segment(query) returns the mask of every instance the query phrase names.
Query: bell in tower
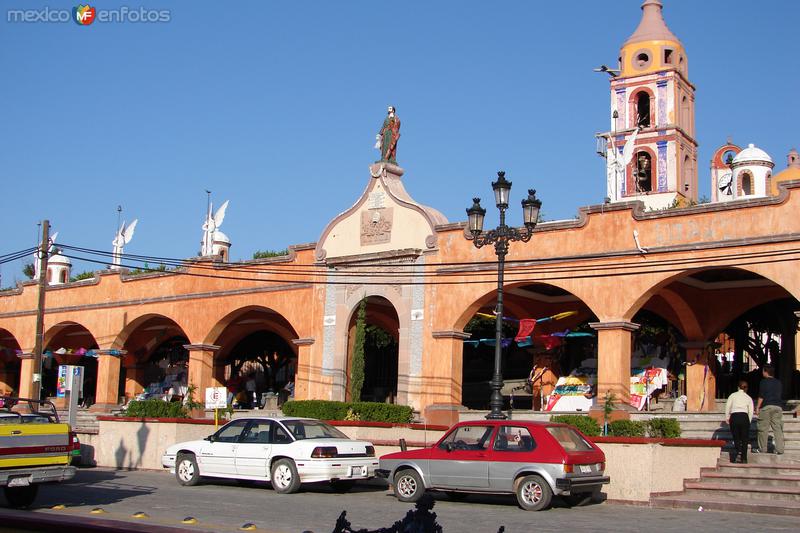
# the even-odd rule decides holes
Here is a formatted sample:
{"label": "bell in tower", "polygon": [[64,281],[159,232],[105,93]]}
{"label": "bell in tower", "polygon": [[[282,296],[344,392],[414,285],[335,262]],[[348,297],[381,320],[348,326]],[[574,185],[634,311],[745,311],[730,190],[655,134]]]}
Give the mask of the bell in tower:
{"label": "bell in tower", "polygon": [[611,131],[599,135],[605,140],[608,181],[607,196],[613,202],[641,200],[647,209],[658,209],[697,200],[698,193],[697,174],[697,143],[694,137],[694,86],[688,81],[688,62],[683,44],[668,28],[662,16],[662,3],[658,0],[646,0],[642,5],[642,18],[634,33],[622,44],[619,56],[619,70],[600,69],[610,74],[611,117]]}

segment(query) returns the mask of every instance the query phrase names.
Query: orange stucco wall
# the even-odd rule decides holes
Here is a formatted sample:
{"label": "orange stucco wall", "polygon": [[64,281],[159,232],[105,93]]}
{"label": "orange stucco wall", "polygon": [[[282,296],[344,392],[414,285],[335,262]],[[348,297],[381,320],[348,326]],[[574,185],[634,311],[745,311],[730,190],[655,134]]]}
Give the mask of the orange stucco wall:
{"label": "orange stucco wall", "polygon": [[[784,296],[800,299],[800,281],[797,246],[800,234],[800,181],[788,183],[781,196],[645,214],[638,203],[583,208],[576,220],[540,224],[529,243],[511,243],[506,274],[507,288],[538,282],[562,288],[578,298],[601,323],[628,323],[644,305],[651,305],[676,324],[691,342],[709,341],[734,318],[757,303]],[[274,330],[295,346],[298,357],[296,392],[297,398],[330,398],[336,378],[329,370],[345,372],[342,358],[333,361],[342,368],[326,370],[323,343],[326,287],[323,267],[314,274],[288,272],[298,265],[306,265],[305,273],[316,263],[311,246],[302,246],[287,260],[248,263],[234,270],[204,262],[190,267],[183,273],[166,273],[129,278],[109,271],[98,275],[96,282],[81,282],[47,290],[45,345],[57,334],[59,324],[77,323],[90,332],[100,349],[122,349],[147,317],[166,317],[186,335],[192,348],[190,377],[199,388],[215,384],[214,354],[230,343],[229,329],[240,314],[255,309],[267,310],[274,319]],[[385,286],[360,285],[357,273],[351,277],[336,323],[347,323],[357,302],[365,295],[381,295],[391,302],[399,316],[401,400],[422,411],[431,404],[458,404],[461,400],[462,360],[462,329],[479,307],[493,301],[497,280],[492,246],[476,249],[465,236],[462,225],[437,226],[436,247],[425,252],[424,270],[437,282],[451,283],[425,285],[421,335],[421,365],[414,371],[411,307],[403,273]],[[37,286],[27,282],[20,290],[0,294],[0,327],[11,334],[25,353],[34,346]],[[630,328],[598,328],[600,390],[624,390],[630,362]],[[732,267],[754,272],[773,282],[775,286],[708,293],[672,282],[698,269]],[[110,401],[115,398],[120,361],[100,358],[97,394]],[[33,371],[29,360],[22,360],[19,391],[26,391]],[[695,376],[705,363],[700,360],[687,378],[691,387],[697,387]],[[341,353],[346,352],[346,333],[333,340]],[[648,253],[640,253],[633,239],[637,229],[639,242]],[[455,268],[439,263],[471,263]]]}

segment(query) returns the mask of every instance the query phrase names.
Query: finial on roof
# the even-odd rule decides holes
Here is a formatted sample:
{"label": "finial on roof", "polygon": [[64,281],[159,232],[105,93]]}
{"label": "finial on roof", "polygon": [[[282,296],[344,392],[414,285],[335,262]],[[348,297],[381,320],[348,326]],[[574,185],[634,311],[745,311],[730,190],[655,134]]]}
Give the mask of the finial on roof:
{"label": "finial on roof", "polygon": [[680,42],[678,38],[669,30],[663,18],[662,11],[663,6],[660,0],[645,0],[641,7],[643,14],[639,25],[635,31],[624,44],[628,44],[638,42],[656,40],[666,40]]}

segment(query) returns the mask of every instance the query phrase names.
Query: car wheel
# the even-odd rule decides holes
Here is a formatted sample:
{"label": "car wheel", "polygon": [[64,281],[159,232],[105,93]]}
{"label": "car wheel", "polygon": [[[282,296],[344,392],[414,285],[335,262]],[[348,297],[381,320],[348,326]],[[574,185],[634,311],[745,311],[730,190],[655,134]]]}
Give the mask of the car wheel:
{"label": "car wheel", "polygon": [[301,483],[296,467],[293,461],[289,459],[280,459],[273,464],[271,472],[271,482],[275,491],[281,494],[290,494],[298,491]]}
{"label": "car wheel", "polygon": [[38,492],[38,484],[31,484],[31,485],[20,487],[4,487],[4,494],[10,507],[17,509],[29,507],[34,501]]}
{"label": "car wheel", "polygon": [[394,492],[398,500],[405,502],[415,502],[421,498],[425,491],[425,487],[419,474],[414,469],[406,469],[397,473],[394,477]]}
{"label": "car wheel", "polygon": [[183,486],[193,486],[198,484],[200,480],[199,468],[198,467],[195,456],[192,454],[179,454],[176,459],[176,463],[175,472],[178,483]]}
{"label": "car wheel", "polygon": [[552,498],[552,490],[546,481],[538,475],[529,475],[518,480],[516,487],[516,495],[518,503],[522,509],[530,511],[538,511],[548,507]]}
{"label": "car wheel", "polygon": [[339,493],[346,493],[350,491],[355,485],[355,481],[351,480],[336,480],[330,482],[330,486],[333,491]]}

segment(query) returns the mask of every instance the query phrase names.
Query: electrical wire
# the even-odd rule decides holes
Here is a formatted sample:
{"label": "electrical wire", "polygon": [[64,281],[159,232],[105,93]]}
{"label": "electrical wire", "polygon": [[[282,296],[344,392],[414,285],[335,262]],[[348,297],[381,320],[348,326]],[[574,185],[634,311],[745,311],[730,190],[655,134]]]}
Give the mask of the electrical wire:
{"label": "electrical wire", "polygon": [[[413,279],[422,277],[415,273],[395,274],[393,279],[384,281],[369,281],[369,276],[358,276],[352,275],[348,280],[337,281],[329,279],[306,279],[278,278],[272,279],[261,277],[233,276],[195,272],[191,270],[173,270],[168,272],[173,274],[204,278],[273,283],[292,283],[318,285],[342,285],[355,284],[371,286],[376,285],[455,285],[492,283],[496,282],[493,271],[485,271],[479,274],[488,278],[476,280],[467,279],[449,280],[435,280]],[[550,281],[569,279],[585,279],[679,272],[685,272],[688,268],[678,263],[675,268],[653,268],[649,270],[632,272],[625,271],[611,272],[596,272],[592,269],[587,269],[591,273],[571,273],[567,275],[544,276],[540,278],[520,277],[518,272],[511,270],[506,273],[506,283],[535,282],[546,283]],[[736,267],[779,263],[791,261],[799,261],[797,257],[779,257],[770,259],[746,261],[734,264],[726,264],[725,267]],[[74,255],[66,255],[62,250],[62,255],[72,259],[111,266],[111,262]],[[323,271],[313,275],[317,278],[327,277],[327,273]],[[144,268],[152,272],[161,272],[158,268]],[[412,278],[407,280],[397,279],[401,277]],[[119,265],[129,269],[130,265]],[[770,253],[763,256],[769,257]]]}
{"label": "electrical wire", "polygon": [[[396,278],[400,275],[424,277],[450,275],[463,277],[484,277],[495,270],[487,268],[496,265],[497,261],[448,263],[398,264],[388,262],[375,265],[364,271],[365,266],[335,270],[322,265],[291,265],[296,268],[283,268],[290,265],[283,265],[276,267],[263,267],[256,264],[243,263],[211,264],[193,261],[129,254],[122,254],[122,258],[134,261],[158,261],[166,266],[178,268],[191,266],[194,270],[207,270],[215,272],[240,270],[252,274],[293,275],[305,275],[335,277]],[[589,265],[552,265],[557,261],[565,262],[577,260],[571,257],[559,257],[540,260],[520,260],[507,262],[506,266],[511,274],[546,274],[589,271],[593,272],[619,269],[634,270],[644,270],[659,266],[680,265],[685,269],[690,265],[700,265],[725,261],[738,261],[754,258],[777,257],[800,253],[800,247],[784,250],[740,252],[692,258],[668,258],[635,263],[618,261]],[[108,257],[114,255],[108,252],[66,245],[61,248]],[[398,266],[414,266],[416,270],[409,272],[381,271],[376,269],[389,267],[393,270]],[[104,260],[82,259],[104,264],[110,264]],[[448,265],[452,268],[435,270],[440,265]],[[585,263],[590,260],[582,256],[578,261]],[[616,257],[607,255],[602,258]]]}

